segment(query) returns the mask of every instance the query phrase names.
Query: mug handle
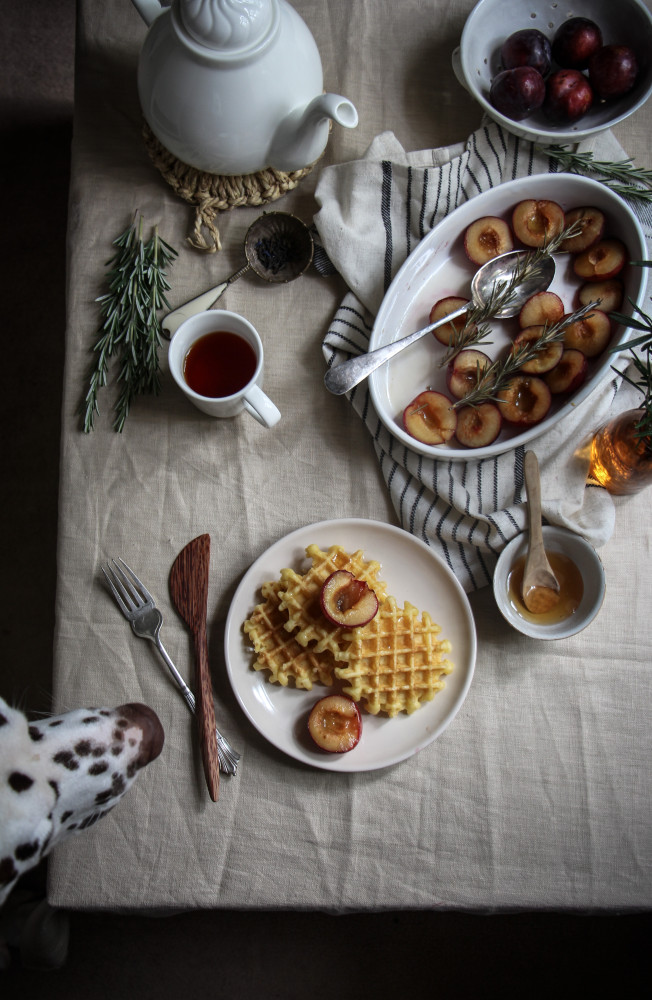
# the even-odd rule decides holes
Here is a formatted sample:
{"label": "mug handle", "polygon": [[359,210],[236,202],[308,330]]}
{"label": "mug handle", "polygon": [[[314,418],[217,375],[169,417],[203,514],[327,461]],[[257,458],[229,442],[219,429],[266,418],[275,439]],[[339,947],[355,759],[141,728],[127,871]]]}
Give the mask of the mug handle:
{"label": "mug handle", "polygon": [[247,391],[243,399],[243,403],[245,410],[255,418],[259,423],[268,428],[273,427],[281,418],[281,413],[275,405],[269,398],[257,385],[253,385]]}

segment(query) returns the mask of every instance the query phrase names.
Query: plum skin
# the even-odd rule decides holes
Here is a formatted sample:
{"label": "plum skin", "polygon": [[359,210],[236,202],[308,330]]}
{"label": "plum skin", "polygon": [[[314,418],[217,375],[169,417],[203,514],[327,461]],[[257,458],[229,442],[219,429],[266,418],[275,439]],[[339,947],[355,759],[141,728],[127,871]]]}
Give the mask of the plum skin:
{"label": "plum skin", "polygon": [[504,70],[495,77],[491,85],[489,99],[493,107],[502,114],[514,121],[521,121],[543,105],[546,93],[546,87],[543,77],[533,67],[521,66],[513,69]]}
{"label": "plum skin", "polygon": [[531,28],[518,30],[510,35],[504,42],[501,48],[501,59],[504,69],[512,69],[522,66],[528,66],[536,70],[544,77],[550,72],[552,59],[550,41],[540,30]]}
{"label": "plum skin", "polygon": [[592,55],[588,65],[589,82],[598,98],[602,100],[610,100],[624,95],[632,89],[638,76],[638,65],[636,56],[632,49],[624,45],[606,45]]}
{"label": "plum skin", "polygon": [[586,77],[579,70],[569,69],[562,69],[552,74],[548,79],[546,97],[543,106],[543,110],[547,117],[558,122],[572,122],[577,120],[585,114],[591,107],[593,103],[593,91]]}
{"label": "plum skin", "polygon": [[602,46],[602,34],[598,25],[590,19],[578,16],[570,19],[562,24],[555,34],[552,44],[552,55],[555,61],[561,68],[580,69],[585,69],[593,53]]}

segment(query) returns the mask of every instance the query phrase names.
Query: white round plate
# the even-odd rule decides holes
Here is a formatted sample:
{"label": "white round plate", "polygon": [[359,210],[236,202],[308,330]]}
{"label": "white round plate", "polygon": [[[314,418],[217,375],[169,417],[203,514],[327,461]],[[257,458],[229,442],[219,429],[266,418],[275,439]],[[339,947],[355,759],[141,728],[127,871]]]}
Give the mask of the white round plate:
{"label": "white round plate", "polygon": [[[321,769],[346,772],[374,770],[403,761],[436,739],[454,718],[469,690],[475,666],[476,636],[474,620],[466,594],[446,564],[425,543],[400,528],[372,520],[346,519],[326,521],[300,528],[275,543],[253,563],[238,586],[226,620],[225,652],[228,675],[239,704],[256,729],[272,744],[295,759]],[[391,719],[363,712],[362,739],[352,751],[342,754],[326,754],[313,745],[307,731],[307,716],[316,701],[334,689],[315,685],[310,692],[269,683],[264,673],[252,669],[253,655],[241,626],[261,600],[261,584],[278,578],[283,567],[305,572],[311,564],[304,551],[312,542],[324,550],[335,543],[350,551],[363,550],[366,559],[380,562],[380,577],[401,606],[407,601],[429,614],[442,628],[442,637],[451,640],[454,669],[446,678],[446,687],[410,717],[402,713]]]}
{"label": "white round plate", "polygon": [[[601,183],[580,176],[560,173],[535,175],[502,184],[469,200],[440,222],[417,246],[397,273],[380,307],[370,340],[370,350],[377,349],[427,325],[430,311],[436,300],[451,295],[470,297],[470,281],[477,268],[467,259],[463,246],[463,234],[472,221],[489,214],[510,220],[512,208],[522,199],[548,199],[558,202],[565,211],[578,206],[595,206],[606,214],[605,236],[621,238],[629,252],[629,260],[644,260],[647,255],[645,239],[639,223],[624,201]],[[379,417],[390,432],[412,450],[433,458],[472,460],[491,457],[533,440],[559,421],[589,395],[610,371],[615,355],[605,352],[589,362],[589,374],[583,386],[569,396],[553,397],[553,405],[546,419],[525,431],[504,427],[494,444],[478,449],[461,448],[453,437],[450,445],[430,446],[418,441],[404,430],[401,417],[406,405],[428,386],[447,394],[444,369],[436,367],[446,350],[431,334],[426,336],[370,375],[370,393]],[[560,295],[568,313],[577,307],[576,292],[582,282],[572,274],[570,254],[558,254],[556,274],[550,289]],[[495,358],[511,342],[519,324],[516,319],[492,323],[491,340],[474,346]],[[640,267],[625,268],[625,298],[620,312],[631,312],[630,299],[642,306],[646,284],[646,270]],[[612,343],[624,343],[634,335],[620,326],[612,334]]]}

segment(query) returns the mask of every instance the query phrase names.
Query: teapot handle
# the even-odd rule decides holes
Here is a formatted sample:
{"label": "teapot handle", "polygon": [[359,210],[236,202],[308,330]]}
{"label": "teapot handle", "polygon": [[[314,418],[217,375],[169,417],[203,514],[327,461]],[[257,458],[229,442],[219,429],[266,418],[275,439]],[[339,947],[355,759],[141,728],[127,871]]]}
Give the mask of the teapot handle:
{"label": "teapot handle", "polygon": [[162,13],[163,9],[162,4],[157,0],[132,0],[132,2],[145,22],[148,26]]}

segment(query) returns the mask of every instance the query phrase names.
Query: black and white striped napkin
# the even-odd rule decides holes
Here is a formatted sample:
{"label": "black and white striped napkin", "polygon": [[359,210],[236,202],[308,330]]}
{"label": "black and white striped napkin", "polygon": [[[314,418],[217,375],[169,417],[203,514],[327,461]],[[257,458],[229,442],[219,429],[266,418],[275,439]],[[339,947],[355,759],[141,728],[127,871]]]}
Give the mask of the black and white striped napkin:
{"label": "black and white striped napkin", "polygon": [[[329,367],[367,350],[375,315],[394,275],[418,242],[447,214],[482,191],[518,177],[556,171],[557,165],[542,151],[488,121],[465,142],[449,148],[406,153],[391,131],[377,136],[362,160],[324,168],[315,191],[320,209],[314,220],[318,235],[315,265],[325,274],[334,269],[341,274],[350,290],[338,308],[322,345]],[[375,411],[366,382],[347,395],[369,431],[400,524],[441,553],[467,593],[490,584],[498,555],[507,542],[526,527],[526,514],[522,445],[493,458],[465,461],[431,460],[411,450],[389,433]],[[607,378],[578,408],[535,441],[542,479],[543,510],[546,521],[573,529],[599,548],[610,538],[615,523],[612,498],[600,487],[587,487],[588,456],[581,443],[587,444],[594,429],[614,414],[639,405],[639,393],[616,375]],[[577,148],[593,152],[596,159],[615,160],[627,157],[611,133],[604,133]],[[631,206],[638,214],[648,242],[652,246],[651,210]],[[622,355],[613,364],[627,367]]]}

